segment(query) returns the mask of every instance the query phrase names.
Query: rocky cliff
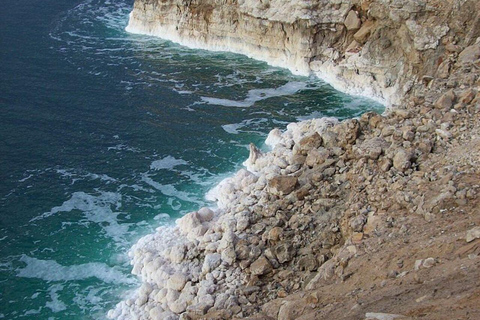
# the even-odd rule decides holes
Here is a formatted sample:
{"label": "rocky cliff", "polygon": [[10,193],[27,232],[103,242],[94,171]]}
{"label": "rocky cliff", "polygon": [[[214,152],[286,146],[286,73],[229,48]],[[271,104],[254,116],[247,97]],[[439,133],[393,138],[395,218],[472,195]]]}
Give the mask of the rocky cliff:
{"label": "rocky cliff", "polygon": [[289,125],[285,131],[274,129],[266,141],[273,150],[264,154],[252,145],[246,168],[221,183],[209,196],[218,203],[218,211],[203,208],[181,218],[175,228],[159,228],[157,232],[142,239],[132,248],[133,270],[143,281],[134,297],[119,304],[108,316],[117,319],[223,319],[238,318],[263,319],[480,319],[480,262],[480,215],[478,193],[480,189],[480,21],[480,3],[475,0],[441,1],[382,0],[360,1],[324,0],[300,1],[210,1],[136,0],[128,29],[132,31],[153,34],[197,47],[240,52],[301,72],[313,72],[346,90],[376,97],[394,105],[386,115],[367,113],[360,118],[339,122],[335,119],[317,119]]}
{"label": "rocky cliff", "polygon": [[439,72],[441,77],[450,66],[450,62],[444,59],[447,54],[473,43],[480,34],[480,26],[478,18],[478,3],[474,1],[457,0],[453,1],[425,0],[297,0],[293,1],[273,0],[254,1],[250,0],[136,0],[127,31],[154,35],[196,48],[237,52],[287,68],[297,73],[314,73],[326,80],[342,91],[370,96],[389,104],[399,104],[416,83],[435,77]]}

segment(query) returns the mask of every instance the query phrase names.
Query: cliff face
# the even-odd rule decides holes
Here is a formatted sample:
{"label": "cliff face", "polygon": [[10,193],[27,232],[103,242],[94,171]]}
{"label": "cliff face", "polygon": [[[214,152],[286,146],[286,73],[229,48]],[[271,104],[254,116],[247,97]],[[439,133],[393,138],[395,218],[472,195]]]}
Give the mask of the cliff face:
{"label": "cliff face", "polygon": [[480,294],[478,290],[480,243],[480,86],[480,2],[476,0],[442,1],[379,0],[365,1],[206,1],[137,0],[128,30],[157,35],[197,47],[241,52],[304,72],[314,72],[343,88],[399,104],[383,115],[370,113],[342,122],[330,118],[316,119],[288,125],[286,131],[272,130],[266,141],[273,151],[263,154],[253,144],[245,168],[221,183],[210,195],[219,205],[216,211],[204,208],[181,217],[174,228],[160,227],[157,232],[141,239],[130,251],[134,273],[142,279],[140,290],[108,313],[114,319],[314,319],[480,319]]}
{"label": "cliff face", "polygon": [[133,32],[154,35],[196,48],[237,52],[304,74],[313,72],[342,91],[370,96],[387,104],[399,104],[406,94],[410,93],[414,85],[449,68],[449,62],[443,60],[446,51],[454,51],[473,43],[480,34],[478,2],[471,0],[444,1],[438,0],[308,0],[285,1],[279,0],[264,1],[242,0],[136,0],[127,30]]}

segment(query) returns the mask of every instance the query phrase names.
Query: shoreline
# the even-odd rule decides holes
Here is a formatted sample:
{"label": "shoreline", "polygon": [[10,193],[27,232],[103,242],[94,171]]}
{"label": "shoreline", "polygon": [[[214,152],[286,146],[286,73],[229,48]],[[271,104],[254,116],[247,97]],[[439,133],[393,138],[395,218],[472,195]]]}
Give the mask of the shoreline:
{"label": "shoreline", "polygon": [[[412,248],[411,242],[421,245],[434,238],[437,224],[445,229],[440,218],[451,212],[451,219],[477,203],[478,181],[471,176],[478,171],[480,159],[461,155],[465,150],[480,155],[478,112],[480,106],[479,69],[472,66],[480,59],[480,39],[466,41],[463,46],[440,40],[449,32],[463,32],[444,28],[441,20],[439,30],[419,40],[430,15],[448,16],[454,6],[431,11],[411,22],[410,18],[387,16],[384,20],[417,31],[411,46],[417,56],[428,58],[448,53],[448,67],[425,65],[414,73],[416,62],[404,57],[403,63],[393,84],[379,77],[385,66],[368,66],[373,62],[365,60],[374,44],[367,40],[358,51],[357,34],[367,25],[371,34],[384,32],[379,21],[372,19],[370,11],[362,8],[353,22],[362,25],[343,36],[356,38],[357,46],[336,64],[335,59],[314,61],[309,64],[310,71],[329,70],[334,80],[344,77],[340,84],[356,83],[351,90],[381,96],[386,95],[395,106],[382,115],[367,112],[359,118],[341,121],[323,118],[291,123],[283,133],[278,128],[271,131],[266,141],[273,149],[265,154],[252,145],[246,167],[220,183],[211,195],[219,203],[217,213],[205,207],[179,219],[168,240],[160,239],[166,228],[160,227],[156,233],[145,237],[132,247],[133,273],[141,277],[142,283],[134,298],[120,303],[108,316],[115,319],[222,319],[256,317],[263,319],[295,319],[302,315],[311,315],[311,319],[344,318],[342,310],[356,318],[380,319],[371,307],[383,301],[390,307],[382,309],[400,312],[406,308],[413,314],[417,305],[429,299],[396,302],[388,298],[376,298],[383,289],[396,298],[402,289],[402,281],[417,281],[415,277],[427,277],[426,268],[437,278],[442,279],[441,268],[448,268],[444,277],[452,277],[459,263],[468,264],[475,275],[480,271],[474,267],[475,257],[460,255],[461,261],[450,261],[440,251]],[[480,213],[474,210],[470,216],[459,220],[444,234],[456,239],[458,231],[465,232],[469,223],[480,223]],[[365,297],[373,300],[370,304],[355,304],[355,299],[337,300],[361,284]],[[367,262],[371,258],[382,266],[394,255],[397,267],[385,266],[386,270],[372,269]],[[438,305],[429,314],[439,320],[450,307],[448,303]],[[390,50],[393,44],[383,42],[379,48],[390,54],[390,61],[403,53]],[[458,15],[473,14],[468,6],[477,4],[468,0]],[[352,16],[348,1],[342,1],[343,14]],[[369,10],[378,10],[384,4],[374,1]],[[421,75],[434,67],[437,77]],[[423,8],[419,8],[406,6],[413,16]],[[455,287],[456,283],[445,278],[445,286]],[[356,69],[352,60],[364,65],[362,70]],[[477,311],[464,304],[472,314]],[[374,11],[378,20],[383,13]],[[279,20],[272,20],[271,25],[276,26]],[[344,21],[347,30],[352,23]],[[465,288],[471,293],[475,286]],[[332,57],[339,53],[326,52]],[[436,171],[447,178],[437,177]],[[408,79],[406,70],[414,80]]]}

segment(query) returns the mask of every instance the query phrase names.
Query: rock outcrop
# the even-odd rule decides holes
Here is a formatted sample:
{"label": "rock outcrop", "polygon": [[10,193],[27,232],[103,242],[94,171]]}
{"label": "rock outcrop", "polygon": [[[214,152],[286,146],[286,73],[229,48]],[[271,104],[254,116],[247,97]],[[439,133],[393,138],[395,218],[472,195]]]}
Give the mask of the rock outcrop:
{"label": "rock outcrop", "polygon": [[478,3],[473,0],[442,1],[438,0],[296,0],[292,1],[274,0],[255,1],[251,0],[136,0],[127,31],[154,35],[196,48],[237,52],[287,68],[297,73],[314,73],[342,91],[373,97],[389,105],[398,105],[408,93],[415,89],[413,85],[426,81],[449,68],[452,61],[444,60],[445,54],[449,52],[457,53],[480,36],[480,24],[478,16]]}
{"label": "rock outcrop", "polygon": [[429,319],[480,318],[478,288],[480,243],[478,232],[480,221],[477,195],[480,189],[480,22],[480,2],[473,0],[444,1],[376,0],[355,1],[333,0],[328,1],[136,0],[129,30],[153,34],[199,47],[241,52],[304,72],[316,72],[345,88],[371,95],[397,105],[383,115],[370,113],[342,122],[330,118],[316,119],[288,125],[285,132],[274,128],[266,141],[273,149],[265,154],[252,145],[245,169],[220,183],[208,196],[219,204],[216,212],[206,207],[178,219],[176,228],[160,227],[157,232],[142,239],[132,248],[133,272],[141,278],[143,284],[134,297],[120,303],[108,316],[115,319],[225,319],[236,318],[265,319],[384,319],[425,317]]}

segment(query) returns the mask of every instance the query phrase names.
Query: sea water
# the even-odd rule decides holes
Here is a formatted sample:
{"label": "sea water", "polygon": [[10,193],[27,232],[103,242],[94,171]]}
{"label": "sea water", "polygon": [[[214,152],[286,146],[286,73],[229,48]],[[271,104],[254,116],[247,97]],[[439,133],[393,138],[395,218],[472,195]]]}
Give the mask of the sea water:
{"label": "sea water", "polygon": [[3,3],[0,15],[0,319],[104,319],[107,311],[139,285],[137,279],[132,276],[127,251],[142,236],[151,232],[160,225],[173,224],[176,218],[207,203],[203,195],[217,183],[239,168],[248,155],[248,145],[251,141],[261,147],[268,132],[275,127],[283,128],[290,122],[321,116],[354,117],[368,110],[381,111],[383,107],[368,100],[344,95],[317,79],[295,76],[287,71],[234,54],[193,50],[156,38],[124,32],[134,0],[17,0]]}

